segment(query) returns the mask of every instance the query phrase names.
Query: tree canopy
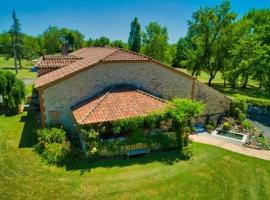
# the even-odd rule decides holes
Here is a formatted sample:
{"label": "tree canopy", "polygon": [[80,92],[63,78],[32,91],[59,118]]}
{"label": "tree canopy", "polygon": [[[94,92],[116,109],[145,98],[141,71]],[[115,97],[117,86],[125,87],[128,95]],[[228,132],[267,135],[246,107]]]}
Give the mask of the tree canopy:
{"label": "tree canopy", "polygon": [[8,71],[0,70],[0,94],[3,98],[4,102],[4,107],[9,108],[16,108],[21,104],[25,97],[25,84],[12,73],[13,72]]}
{"label": "tree canopy", "polygon": [[167,28],[158,24],[157,22],[150,22],[146,27],[146,29],[144,33],[143,34],[143,53],[148,56],[152,57],[162,62],[164,62],[166,58],[166,53],[168,46],[168,35]]}

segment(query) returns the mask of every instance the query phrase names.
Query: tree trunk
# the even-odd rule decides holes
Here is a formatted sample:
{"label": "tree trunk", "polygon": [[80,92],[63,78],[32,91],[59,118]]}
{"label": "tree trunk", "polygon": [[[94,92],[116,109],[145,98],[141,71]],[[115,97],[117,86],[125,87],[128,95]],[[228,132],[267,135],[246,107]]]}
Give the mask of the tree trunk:
{"label": "tree trunk", "polygon": [[227,78],[224,78],[224,82],[223,85],[225,89],[226,85]]}
{"label": "tree trunk", "polygon": [[17,58],[16,52],[16,48],[14,34],[15,34],[13,29],[12,41],[13,47],[13,52],[14,62],[16,74],[18,73]]}
{"label": "tree trunk", "polygon": [[215,77],[210,77],[209,82],[208,80],[208,85],[211,86],[212,86],[212,81],[214,78]]}
{"label": "tree trunk", "polygon": [[247,86],[248,81],[249,77],[250,76],[246,76],[245,79],[244,83],[242,87],[242,88],[246,88]]}
{"label": "tree trunk", "polygon": [[20,70],[22,68],[21,59],[19,55],[17,56],[18,58],[19,66]]}
{"label": "tree trunk", "polygon": [[260,81],[259,85],[259,89],[263,88],[262,87],[262,82]]}
{"label": "tree trunk", "polygon": [[194,76],[196,71],[197,70],[193,70],[192,72],[192,76]]}

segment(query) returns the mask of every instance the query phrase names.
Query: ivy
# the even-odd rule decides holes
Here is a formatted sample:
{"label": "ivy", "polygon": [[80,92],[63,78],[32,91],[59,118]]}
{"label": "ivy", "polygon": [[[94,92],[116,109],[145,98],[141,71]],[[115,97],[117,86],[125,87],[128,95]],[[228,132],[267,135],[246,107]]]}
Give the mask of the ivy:
{"label": "ivy", "polygon": [[183,147],[188,145],[188,135],[187,131],[184,131],[184,126],[186,121],[198,116],[202,114],[204,107],[202,103],[193,101],[190,99],[183,99],[175,98],[170,101],[164,109],[147,114],[149,115],[138,117],[134,117],[123,119],[117,120],[111,123],[111,130],[115,136],[119,136],[119,135],[124,133],[128,136],[128,140],[117,142],[112,142],[115,144],[111,144],[107,142],[100,142],[100,134],[104,128],[106,129],[104,124],[96,124],[89,127],[81,127],[81,132],[86,142],[89,155],[94,155],[101,149],[105,147],[113,150],[120,149],[123,145],[139,143],[145,143],[149,145],[153,143],[160,143],[161,147],[168,146],[169,143],[174,143],[171,139],[163,135],[158,134],[156,135],[146,134],[145,130],[148,129],[159,128],[162,122],[172,120],[172,129],[176,134],[175,141],[179,147],[182,152]]}

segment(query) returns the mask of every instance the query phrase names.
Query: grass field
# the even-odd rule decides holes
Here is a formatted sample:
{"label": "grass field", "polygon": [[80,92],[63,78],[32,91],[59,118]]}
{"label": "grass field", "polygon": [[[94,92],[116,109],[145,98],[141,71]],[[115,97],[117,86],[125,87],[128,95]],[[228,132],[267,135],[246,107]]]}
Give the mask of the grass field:
{"label": "grass field", "polygon": [[[223,82],[224,82],[222,78],[221,73],[218,72],[215,78],[212,82],[213,87],[221,92],[226,95],[233,98],[237,96],[243,98],[247,99],[248,101],[262,105],[266,105],[270,106],[270,94],[264,90],[257,87],[259,87],[259,83],[253,80],[249,80],[249,83],[246,89],[240,88],[241,87],[236,88],[232,88],[228,87],[224,88],[223,86]],[[203,72],[196,78],[201,81],[207,84],[209,79],[209,75],[207,73]],[[189,74],[189,72],[185,69],[179,69],[179,70]]]}
{"label": "grass field", "polygon": [[[18,71],[17,77],[22,79],[31,79],[36,78],[37,74],[33,72],[31,72],[31,67],[33,67],[33,64],[30,62],[32,61],[22,60],[22,66],[23,68]],[[14,62],[14,60],[12,58],[8,59],[3,58],[5,57],[0,57],[0,70],[2,69],[11,71],[11,72],[15,73]]]}
{"label": "grass field", "polygon": [[197,143],[193,143],[194,155],[190,161],[181,161],[176,150],[171,150],[166,152],[152,153],[148,156],[128,159],[123,158],[92,162],[83,162],[75,164],[66,168],[59,168],[54,166],[50,166],[44,163],[38,154],[33,151],[33,144],[35,144],[35,129],[37,124],[32,113],[28,116],[26,112],[15,116],[0,116],[0,193],[1,199],[178,199],[231,199],[238,199],[253,200],[270,199],[270,162],[237,154],[215,147]]}

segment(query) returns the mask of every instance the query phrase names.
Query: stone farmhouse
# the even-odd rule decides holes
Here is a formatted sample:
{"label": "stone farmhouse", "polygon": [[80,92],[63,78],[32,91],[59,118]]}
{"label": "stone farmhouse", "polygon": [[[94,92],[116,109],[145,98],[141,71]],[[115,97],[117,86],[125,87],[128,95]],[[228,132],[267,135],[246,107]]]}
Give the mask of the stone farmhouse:
{"label": "stone farmhouse", "polygon": [[174,68],[165,65],[149,57],[140,54],[117,48],[97,47],[90,48],[83,48],[67,55],[55,56],[48,55],[41,57],[38,63],[38,77],[35,83],[35,87],[38,91],[40,104],[42,126],[54,124],[61,124],[70,129],[76,124],[88,124],[102,122],[107,122],[130,117],[141,116],[158,109],[165,105],[165,101],[175,97],[184,98],[190,98],[205,103],[205,116],[216,118],[228,112],[230,105],[230,100],[221,93],[199,81],[194,77],[184,73]]}

